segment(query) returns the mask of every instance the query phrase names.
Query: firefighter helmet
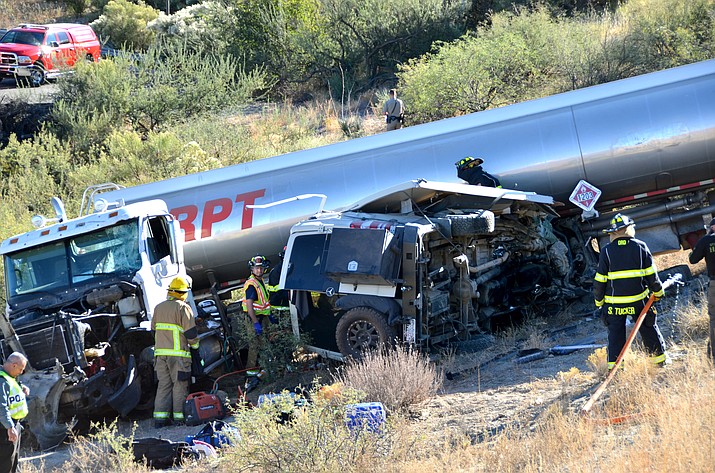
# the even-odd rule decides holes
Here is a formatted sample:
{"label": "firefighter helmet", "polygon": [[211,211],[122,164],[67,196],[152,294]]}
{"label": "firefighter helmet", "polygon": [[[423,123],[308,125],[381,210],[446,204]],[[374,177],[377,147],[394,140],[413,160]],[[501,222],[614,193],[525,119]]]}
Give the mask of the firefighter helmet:
{"label": "firefighter helmet", "polygon": [[632,225],[635,226],[635,222],[629,216],[618,213],[612,218],[610,222],[610,226],[603,231],[606,233],[612,233]]}
{"label": "firefighter helmet", "polygon": [[261,255],[256,255],[249,260],[249,265],[251,268],[256,267],[260,267],[267,268],[271,265],[268,259]]}
{"label": "firefighter helmet", "polygon": [[185,293],[189,291],[191,287],[187,279],[181,276],[178,276],[173,279],[169,285],[168,290],[169,291],[181,293]]}
{"label": "firefighter helmet", "polygon": [[475,158],[468,156],[456,162],[455,165],[459,171],[460,170],[470,167],[480,165],[485,161],[481,158]]}

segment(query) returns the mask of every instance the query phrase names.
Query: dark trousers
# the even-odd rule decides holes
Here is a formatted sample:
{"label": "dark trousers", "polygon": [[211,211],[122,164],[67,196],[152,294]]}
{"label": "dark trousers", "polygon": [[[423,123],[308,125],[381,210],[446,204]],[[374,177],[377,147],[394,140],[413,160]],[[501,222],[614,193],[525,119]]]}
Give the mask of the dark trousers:
{"label": "dark trousers", "polygon": [[17,471],[19,453],[20,443],[20,433],[16,442],[9,442],[7,435],[7,429],[0,427],[0,473],[13,473]]}
{"label": "dark trousers", "polygon": [[[615,362],[624,346],[626,341],[626,317],[630,317],[634,323],[644,307],[645,302],[640,302],[632,305],[612,305],[606,304],[604,310],[606,310],[606,322],[608,330],[608,358],[609,366]],[[644,345],[651,357],[657,357],[665,353],[665,344],[661,333],[657,325],[656,309],[651,306],[639,330],[640,335]]]}

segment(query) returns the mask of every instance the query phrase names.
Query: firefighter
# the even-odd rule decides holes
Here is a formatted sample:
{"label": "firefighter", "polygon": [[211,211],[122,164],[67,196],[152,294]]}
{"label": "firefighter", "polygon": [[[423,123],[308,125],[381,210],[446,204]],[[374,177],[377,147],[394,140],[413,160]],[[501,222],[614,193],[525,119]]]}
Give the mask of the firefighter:
{"label": "firefighter", "polygon": [[167,299],[156,306],[151,323],[155,336],[154,362],[158,383],[153,416],[157,428],[170,425],[172,416],[175,424],[180,425],[184,423],[183,406],[188,393],[191,374],[192,350],[198,350],[199,346],[198,334],[192,309],[186,301],[190,286],[187,278],[179,276],[173,279],[169,285]]}
{"label": "firefighter", "polygon": [[[261,340],[259,338],[263,333],[266,318],[272,323],[277,323],[278,321],[270,312],[270,305],[268,292],[265,284],[263,278],[265,271],[270,267],[270,263],[268,259],[261,255],[256,255],[248,262],[251,269],[251,274],[244,284],[244,299],[242,305],[244,311],[249,315],[246,320],[249,337],[249,348],[247,362],[247,367],[256,367]],[[255,336],[251,336],[251,331],[255,331]]]}
{"label": "firefighter", "polygon": [[13,352],[6,359],[0,371],[0,422],[6,430],[6,434],[0,436],[0,472],[13,472],[17,471],[21,432],[20,421],[29,414],[26,398],[29,394],[29,389],[15,379],[24,372],[27,364],[27,359],[22,353]]}
{"label": "firefighter", "polygon": [[458,177],[466,181],[471,185],[479,185],[489,187],[501,188],[502,187],[499,180],[494,176],[486,172],[481,166],[484,161],[482,158],[475,158],[468,156],[455,163],[457,170]]}
{"label": "firefighter", "polygon": [[[626,338],[626,317],[630,316],[634,321],[642,311],[652,291],[657,301],[665,294],[649,249],[645,243],[635,238],[635,222],[627,216],[619,213],[612,218],[609,227],[603,231],[610,235],[610,242],[601,251],[593,288],[596,307],[601,309],[601,318],[608,330],[608,368],[612,368],[625,344]],[[651,305],[639,332],[653,364],[662,365],[666,362],[665,345],[656,321],[656,309]]]}
{"label": "firefighter", "polygon": [[289,311],[289,291],[284,289],[279,288],[280,277],[282,268],[283,260],[287,247],[284,246],[283,250],[278,253],[280,260],[278,264],[271,270],[268,276],[268,284],[267,288],[269,295],[269,301],[271,308],[271,312],[279,315]]}
{"label": "firefighter", "polygon": [[713,343],[715,340],[715,219],[712,219],[707,230],[707,234],[698,241],[690,255],[689,260],[691,264],[695,264],[705,258],[706,266],[709,279],[707,294],[709,321],[709,330],[708,357],[715,363],[715,350],[713,350]]}

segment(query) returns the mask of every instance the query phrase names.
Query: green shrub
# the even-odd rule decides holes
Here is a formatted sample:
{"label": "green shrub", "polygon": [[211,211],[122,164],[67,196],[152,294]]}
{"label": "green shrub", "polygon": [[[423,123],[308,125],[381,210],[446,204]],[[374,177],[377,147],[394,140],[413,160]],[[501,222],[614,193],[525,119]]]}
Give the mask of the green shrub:
{"label": "green shrub", "polygon": [[128,0],[111,0],[105,5],[101,17],[89,24],[104,41],[108,41],[117,47],[138,51],[146,51],[152,43],[154,38],[154,31],[147,29],[147,24],[158,17],[159,12],[146,4],[141,0],[136,4]]}

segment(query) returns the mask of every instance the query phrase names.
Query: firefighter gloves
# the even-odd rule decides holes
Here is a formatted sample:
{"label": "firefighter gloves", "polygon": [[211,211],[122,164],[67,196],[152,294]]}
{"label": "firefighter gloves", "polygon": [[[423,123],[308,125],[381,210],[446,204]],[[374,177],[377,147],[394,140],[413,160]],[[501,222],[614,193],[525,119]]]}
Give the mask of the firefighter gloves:
{"label": "firefighter gloves", "polygon": [[263,334],[263,328],[260,322],[256,322],[253,324],[256,335],[260,335],[259,336]]}

